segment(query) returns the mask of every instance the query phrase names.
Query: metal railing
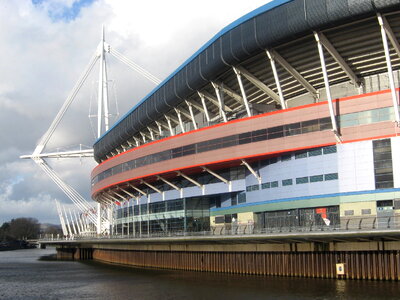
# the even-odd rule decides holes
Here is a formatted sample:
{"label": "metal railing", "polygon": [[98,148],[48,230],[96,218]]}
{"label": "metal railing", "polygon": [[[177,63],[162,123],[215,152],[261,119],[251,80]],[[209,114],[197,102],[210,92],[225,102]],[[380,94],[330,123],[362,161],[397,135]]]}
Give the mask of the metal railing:
{"label": "metal railing", "polygon": [[43,241],[78,240],[109,239],[113,239],[117,240],[124,239],[142,239],[155,238],[178,237],[222,236],[220,237],[235,236],[258,235],[272,235],[282,234],[282,235],[294,233],[327,232],[337,233],[342,232],[356,231],[360,232],[367,231],[381,231],[399,229],[400,234],[400,216],[385,216],[383,217],[351,217],[353,218],[342,217],[339,224],[330,225],[310,223],[304,226],[282,226],[261,228],[255,224],[228,224],[212,226],[208,230],[198,231],[185,231],[181,230],[175,231],[144,232],[140,233],[138,232],[127,234],[122,234],[98,235],[94,233],[83,236],[76,235],[68,237],[63,237],[51,235],[45,235],[39,239]]}

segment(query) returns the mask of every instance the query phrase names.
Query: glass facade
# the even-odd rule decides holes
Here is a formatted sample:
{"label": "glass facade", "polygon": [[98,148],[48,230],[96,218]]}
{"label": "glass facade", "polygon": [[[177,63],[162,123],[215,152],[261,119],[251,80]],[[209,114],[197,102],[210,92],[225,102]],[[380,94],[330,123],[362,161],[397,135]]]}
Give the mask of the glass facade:
{"label": "glass facade", "polygon": [[391,139],[384,139],[382,140],[377,140],[373,141],[374,170],[375,180],[375,188],[378,189],[389,188],[393,188],[394,184],[393,179],[393,167],[392,160]]}
{"label": "glass facade", "polygon": [[220,200],[220,196],[210,196],[208,197],[199,197],[185,198],[130,206],[118,209],[115,213],[116,215],[116,224],[114,228],[115,233],[120,234],[124,234],[137,237],[151,234],[168,235],[169,233],[210,231],[210,207],[215,206]]}
{"label": "glass facade", "polygon": [[297,227],[320,226],[326,226],[328,222],[329,226],[335,226],[340,224],[340,215],[339,206],[327,206],[329,207],[308,208],[304,208],[275,211],[271,211],[256,213],[256,226],[260,229],[267,229],[286,228]]}

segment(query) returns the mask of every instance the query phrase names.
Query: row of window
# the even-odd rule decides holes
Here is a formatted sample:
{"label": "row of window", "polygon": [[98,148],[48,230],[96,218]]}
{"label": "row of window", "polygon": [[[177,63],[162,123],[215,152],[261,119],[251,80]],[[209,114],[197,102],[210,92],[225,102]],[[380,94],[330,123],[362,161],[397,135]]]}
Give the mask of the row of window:
{"label": "row of window", "polygon": [[270,211],[258,213],[255,214],[255,223],[257,228],[265,228],[269,229],[285,227],[301,227],[318,225],[321,226],[327,225],[326,220],[328,218],[330,226],[332,226],[340,224],[340,213],[339,206],[327,206],[329,207],[307,208],[300,208],[287,210],[275,211]]}
{"label": "row of window", "polygon": [[198,216],[204,214],[208,215],[209,210],[211,206],[215,205],[216,200],[218,200],[218,197],[195,197],[191,198],[185,198],[163,201],[142,204],[136,205],[132,205],[128,207],[120,208],[116,211],[116,215],[118,219],[131,216],[148,215],[146,214],[162,213],[176,211],[180,211],[184,210],[186,216],[190,216],[194,215]]}
{"label": "row of window", "polygon": [[[210,140],[171,149],[145,156],[120,164],[102,172],[92,179],[92,185],[106,178],[123,172],[155,163],[175,158],[218,149],[261,141],[325,130],[331,129],[331,121],[328,116],[327,118],[323,118],[300,122],[253,131],[229,136]],[[393,114],[393,108],[388,107],[378,109],[342,115],[338,117],[338,121],[341,127],[355,126],[353,124],[364,124],[390,120]],[[296,159],[311,156],[322,155],[320,148],[313,151],[300,152],[294,155]],[[287,157],[283,159],[291,159],[291,157]]]}
{"label": "row of window", "polygon": [[394,184],[393,173],[392,154],[391,145],[391,139],[383,139],[381,140],[374,140],[373,143],[374,170],[375,180],[375,189],[389,188],[393,188]]}
{"label": "row of window", "polygon": [[[294,181],[297,184],[302,184],[318,182],[336,180],[338,180],[338,173],[331,173],[327,174],[323,174],[303,177],[296,178],[295,181],[292,179],[286,179],[282,180],[282,186],[288,186],[293,185]],[[261,189],[266,189],[279,187],[279,182],[277,181],[271,181],[273,182],[269,182],[263,183],[261,185]],[[251,185],[246,187],[246,192],[256,191],[260,189],[260,185],[256,184],[257,185]]]}
{"label": "row of window", "polygon": [[92,179],[92,185],[106,178],[123,172],[155,163],[184,156],[190,155],[223,148],[273,139],[307,133],[311,132],[331,129],[330,118],[322,118],[313,120],[295,123],[248,132],[210,140],[171,149],[145,156],[117,165],[100,173]]}

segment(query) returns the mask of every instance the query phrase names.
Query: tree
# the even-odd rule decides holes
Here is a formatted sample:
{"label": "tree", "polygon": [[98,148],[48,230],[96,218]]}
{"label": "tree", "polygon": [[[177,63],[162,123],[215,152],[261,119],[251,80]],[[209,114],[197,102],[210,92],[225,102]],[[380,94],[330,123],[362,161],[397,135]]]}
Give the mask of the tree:
{"label": "tree", "polygon": [[9,222],[4,222],[0,228],[0,241],[7,241],[12,239],[9,232],[10,230],[10,224]]}
{"label": "tree", "polygon": [[10,236],[14,238],[19,240],[26,239],[32,239],[37,238],[40,231],[40,224],[39,224],[37,219],[33,218],[18,218],[16,219],[12,219],[10,223],[9,232]]}

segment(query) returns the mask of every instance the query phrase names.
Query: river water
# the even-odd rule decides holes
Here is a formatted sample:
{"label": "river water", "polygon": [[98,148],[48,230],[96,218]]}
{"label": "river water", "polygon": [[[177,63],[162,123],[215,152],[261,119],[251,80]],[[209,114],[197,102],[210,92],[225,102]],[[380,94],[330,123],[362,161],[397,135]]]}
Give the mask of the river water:
{"label": "river water", "polygon": [[217,300],[292,299],[400,299],[400,283],[372,281],[316,279],[273,277],[251,276],[165,270],[130,268],[92,262],[38,260],[42,256],[54,254],[54,249],[33,249],[29,250],[5,251],[0,252],[0,299],[101,299],[170,300],[183,299],[188,300],[213,299]]}

